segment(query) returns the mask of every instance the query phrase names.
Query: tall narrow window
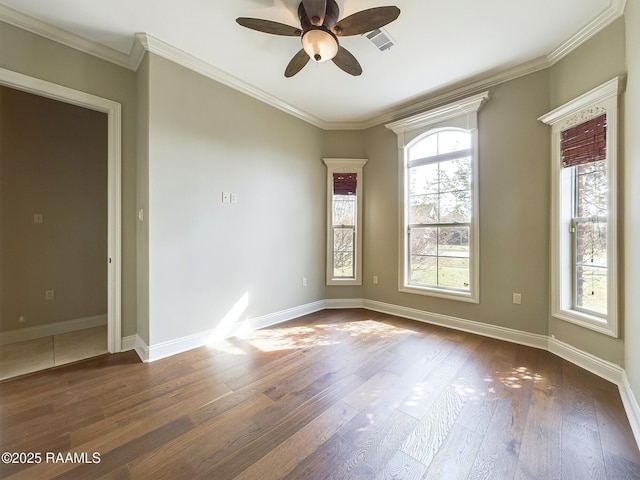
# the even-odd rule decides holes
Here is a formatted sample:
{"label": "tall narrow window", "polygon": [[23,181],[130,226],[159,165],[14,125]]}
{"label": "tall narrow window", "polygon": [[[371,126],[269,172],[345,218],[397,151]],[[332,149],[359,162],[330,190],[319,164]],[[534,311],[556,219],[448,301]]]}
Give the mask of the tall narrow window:
{"label": "tall narrow window", "polygon": [[551,304],[553,316],[612,336],[617,336],[617,193],[617,97],[621,88],[620,78],[616,78],[609,82],[543,116],[541,120],[552,126],[552,183]]}
{"label": "tall narrow window", "polygon": [[361,226],[362,210],[362,169],[367,160],[361,159],[323,159],[328,168],[327,184],[327,285],[361,285],[362,243]]}
{"label": "tall narrow window", "polygon": [[478,173],[477,111],[488,98],[488,91],[478,95],[387,125],[397,134],[400,160],[400,197],[402,217],[400,228],[399,291],[479,303],[479,231],[477,177]]}

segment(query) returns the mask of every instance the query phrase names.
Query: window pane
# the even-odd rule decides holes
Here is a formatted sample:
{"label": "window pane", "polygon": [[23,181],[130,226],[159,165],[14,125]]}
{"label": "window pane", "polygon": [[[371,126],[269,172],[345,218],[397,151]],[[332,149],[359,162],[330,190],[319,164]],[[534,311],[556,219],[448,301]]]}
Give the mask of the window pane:
{"label": "window pane", "polygon": [[334,252],[334,261],[333,278],[354,278],[354,271],[353,252]]}
{"label": "window pane", "polygon": [[576,167],[576,216],[580,217],[599,216],[607,216],[607,172],[603,161],[600,161]]}
{"label": "window pane", "polygon": [[440,227],[438,237],[438,256],[469,258],[469,227]]}
{"label": "window pane", "polygon": [[431,135],[424,138],[412,146],[409,151],[409,160],[413,160],[418,159],[429,157],[437,155],[438,151],[437,135]]}
{"label": "window pane", "polygon": [[457,192],[445,193],[440,195],[439,200],[440,223],[452,223],[456,222],[461,223],[468,223],[471,219],[471,208],[470,191],[459,191]]}
{"label": "window pane", "polygon": [[438,264],[438,286],[465,290],[469,290],[469,258],[439,257]]}
{"label": "window pane", "polygon": [[409,278],[409,282],[414,285],[431,286],[437,285],[437,257],[416,255],[410,255]]}
{"label": "window pane", "polygon": [[579,264],[592,266],[607,267],[607,227],[606,222],[589,221],[577,222],[576,227],[576,262]]}
{"label": "window pane", "polygon": [[438,154],[447,153],[460,150],[469,149],[471,148],[471,141],[469,133],[465,131],[446,131],[438,133]]}
{"label": "window pane", "polygon": [[354,248],[354,230],[351,228],[334,228],[334,252],[352,252]]}
{"label": "window pane", "polygon": [[356,195],[334,195],[333,206],[333,225],[355,225],[356,205]]}
{"label": "window pane", "polygon": [[606,269],[597,267],[577,266],[577,273],[576,298],[576,307],[586,309],[603,315],[607,315],[607,278]]}
{"label": "window pane", "polygon": [[438,219],[438,195],[418,195],[410,197],[409,214],[409,224],[428,224],[437,223]]}
{"label": "window pane", "polygon": [[575,167],[578,174],[582,174],[591,173],[597,171],[606,172],[606,160],[602,160],[600,161],[592,162],[585,164],[580,165]]}
{"label": "window pane", "polygon": [[354,277],[354,232],[353,228],[334,228],[334,241],[333,250],[334,254],[333,275],[335,277]]}
{"label": "window pane", "polygon": [[471,158],[469,157],[459,159],[444,161],[439,163],[439,191],[441,192],[462,191],[471,190]]}
{"label": "window pane", "polygon": [[426,228],[415,228],[411,229],[410,240],[410,251],[411,255],[437,255],[438,249],[437,238],[438,240],[437,227],[428,227]]}
{"label": "window pane", "polygon": [[438,166],[437,162],[432,164],[422,165],[409,168],[409,195],[434,193],[438,193]]}

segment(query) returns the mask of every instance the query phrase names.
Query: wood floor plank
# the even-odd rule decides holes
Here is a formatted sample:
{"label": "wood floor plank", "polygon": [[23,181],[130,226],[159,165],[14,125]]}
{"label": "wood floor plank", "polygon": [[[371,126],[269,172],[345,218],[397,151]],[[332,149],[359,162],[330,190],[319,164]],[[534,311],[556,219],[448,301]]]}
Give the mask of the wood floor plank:
{"label": "wood floor plank", "polygon": [[474,432],[456,423],[452,427],[450,432],[447,436],[431,462],[426,473],[426,478],[441,479],[466,479],[471,470],[483,439],[482,435]]}
{"label": "wood floor plank", "polygon": [[338,432],[317,448],[313,455],[309,455],[284,477],[283,480],[293,480],[323,478],[328,480],[341,478],[338,474],[339,469],[354,453],[355,449],[351,443],[346,441]]}
{"label": "wood floor plank", "polygon": [[513,477],[520,449],[520,443],[519,438],[513,436],[513,410],[512,397],[498,398],[491,422],[485,434],[480,448],[468,477],[469,480],[492,479],[504,479]]}
{"label": "wood floor plank", "polygon": [[640,479],[640,463],[631,461],[623,457],[619,457],[613,454],[605,452],[605,459],[606,479],[624,480],[635,480]]}
{"label": "wood floor plank", "polygon": [[562,424],[562,446],[561,477],[564,479],[579,479],[586,480],[597,479],[606,480],[606,472],[599,435],[585,424],[577,424],[565,419]]}
{"label": "wood floor plank", "polygon": [[438,450],[450,432],[462,409],[464,401],[459,392],[454,387],[450,386],[443,391],[423,418],[409,435],[402,446],[401,450],[419,461],[424,465],[429,467]]}
{"label": "wood floor plank", "polygon": [[[352,455],[345,460],[333,474],[334,478],[355,479],[367,479],[375,477],[393,457],[405,440],[407,436],[415,427],[417,422],[414,418],[396,410],[394,410],[387,418],[371,427],[366,434],[358,434],[358,443]],[[344,430],[351,425],[347,424],[343,429]]]}
{"label": "wood floor plank", "polygon": [[234,478],[238,480],[253,480],[259,478],[265,480],[276,480],[289,473],[300,463],[309,456],[333,435],[357,413],[356,409],[343,402],[337,402],[309,423],[300,429]]}
{"label": "wood floor plank", "polygon": [[561,430],[557,428],[562,422],[562,408],[554,387],[546,391],[539,389],[534,390],[532,394],[533,405],[529,408],[528,416],[518,458],[515,479],[521,480],[532,479],[559,479],[561,471],[562,441]]}
{"label": "wood floor plank", "polygon": [[398,449],[390,461],[385,464],[383,468],[374,479],[376,480],[417,480],[426,478],[425,475],[427,467],[418,461],[402,451]]}
{"label": "wood floor plank", "polygon": [[157,479],[164,478],[168,479],[190,477],[220,461],[226,452],[243,445],[259,432],[260,428],[251,421],[250,416],[272,404],[272,400],[263,395],[259,395],[251,398],[206,423],[196,426],[188,432],[132,461],[129,465],[133,477],[149,476]]}
{"label": "wood floor plank", "polygon": [[207,478],[215,477],[226,478],[233,478],[248,468],[318,416],[339,401],[349,392],[361,385],[362,379],[355,376],[350,376],[336,382],[320,394],[293,411],[286,417],[249,443],[234,451],[230,451],[226,457],[206,471],[199,473],[198,477]]}

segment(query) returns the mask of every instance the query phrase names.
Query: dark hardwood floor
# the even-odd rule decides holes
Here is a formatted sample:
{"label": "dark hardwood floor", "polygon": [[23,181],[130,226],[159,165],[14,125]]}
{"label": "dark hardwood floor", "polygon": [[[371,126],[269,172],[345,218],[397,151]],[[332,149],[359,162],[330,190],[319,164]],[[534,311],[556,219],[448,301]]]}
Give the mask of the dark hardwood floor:
{"label": "dark hardwood floor", "polygon": [[141,364],[133,352],[105,356],[0,383],[0,452],[41,453],[41,463],[0,463],[0,478],[49,479],[290,479],[578,479],[640,479],[640,456],[616,386],[547,352],[363,310],[322,311],[288,323],[148,364]]}

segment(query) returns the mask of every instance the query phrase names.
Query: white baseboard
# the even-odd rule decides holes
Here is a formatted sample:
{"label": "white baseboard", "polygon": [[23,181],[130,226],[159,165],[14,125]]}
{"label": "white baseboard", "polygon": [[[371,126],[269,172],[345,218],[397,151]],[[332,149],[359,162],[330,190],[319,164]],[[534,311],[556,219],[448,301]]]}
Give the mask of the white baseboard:
{"label": "white baseboard", "polygon": [[48,336],[56,335],[84,329],[107,325],[107,313],[104,314],[53,323],[45,325],[29,327],[4,332],[0,332],[0,345],[20,342]]}
{"label": "white baseboard", "polygon": [[547,336],[543,335],[533,334],[503,327],[490,325],[482,323],[445,315],[433,313],[411,308],[364,299],[364,308],[371,310],[398,316],[423,322],[480,335],[510,342],[547,350]]}
{"label": "white baseboard", "polygon": [[139,335],[135,335],[135,344],[134,348],[141,361],[145,363],[149,363],[149,347],[143,339]]}
{"label": "white baseboard", "polygon": [[619,386],[621,386],[624,372],[623,367],[601,359],[598,357],[578,349],[566,343],[560,341],[554,338],[548,338],[548,351],[586,370]]}
{"label": "white baseboard", "polygon": [[632,390],[627,376],[625,371],[623,370],[622,381],[619,385],[620,395],[637,444],[640,449],[640,406]]}
{"label": "white baseboard", "polygon": [[324,302],[324,308],[329,309],[354,308],[364,308],[364,304],[365,300],[361,299],[325,299]]}
{"label": "white baseboard", "polygon": [[126,337],[122,337],[121,342],[121,350],[119,351],[123,352],[127,351],[134,350],[136,346],[136,341],[137,335],[131,335]]}
{"label": "white baseboard", "polygon": [[143,361],[150,362],[180,353],[245,332],[267,327],[281,323],[321,310],[325,309],[325,301],[321,300],[300,306],[246,320],[227,328],[217,328],[148,346],[140,339],[136,343],[136,350]]}

